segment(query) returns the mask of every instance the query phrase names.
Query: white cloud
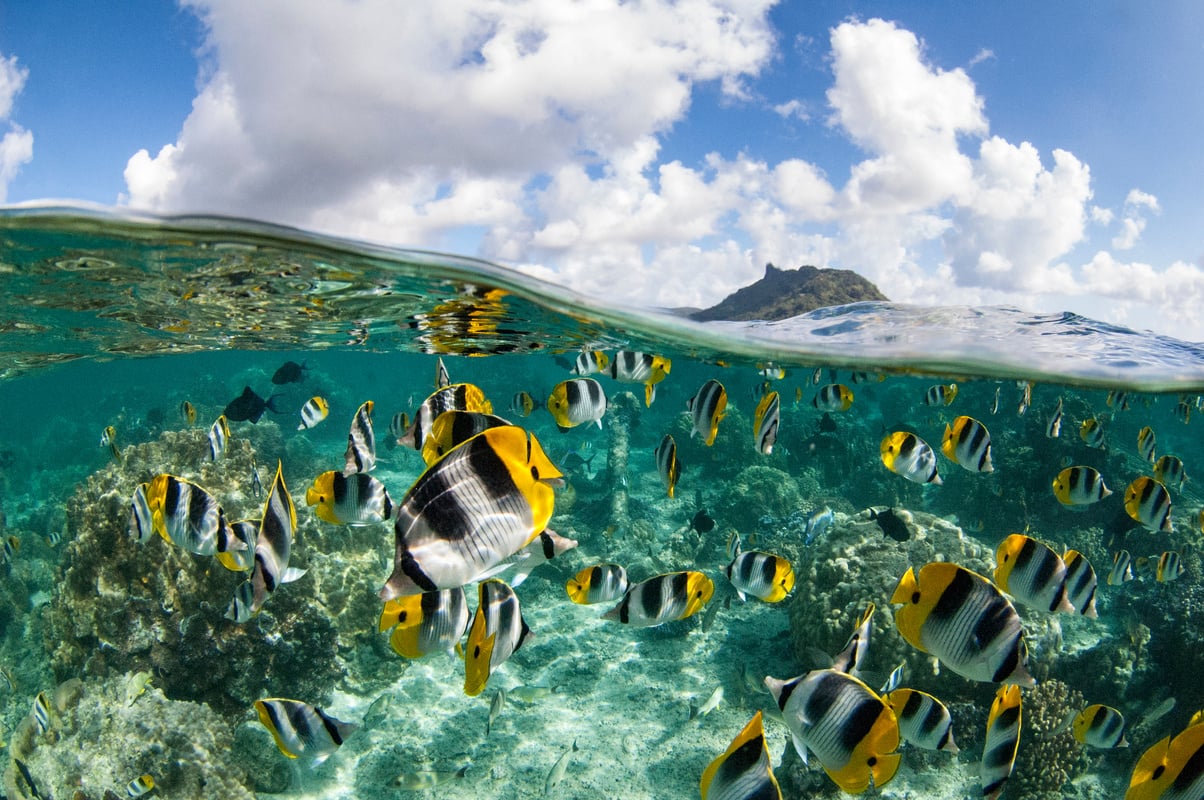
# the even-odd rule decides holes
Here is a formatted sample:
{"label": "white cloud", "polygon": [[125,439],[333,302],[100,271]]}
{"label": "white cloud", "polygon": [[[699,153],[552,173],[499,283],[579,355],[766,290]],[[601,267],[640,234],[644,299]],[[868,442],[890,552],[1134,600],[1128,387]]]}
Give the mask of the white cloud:
{"label": "white cloud", "polygon": [[6,200],[8,186],[18,173],[21,166],[31,161],[33,156],[33,134],[10,119],[16,97],[23,89],[28,78],[28,69],[18,65],[17,56],[5,57],[0,53],[0,123],[7,122],[8,129],[0,140],[0,204]]}
{"label": "white cloud", "polygon": [[[132,155],[125,170],[129,204],[159,210],[240,213],[368,239],[470,252],[513,263],[526,272],[622,302],[705,306],[759,277],[767,260],[784,267],[808,263],[856,269],[898,301],[933,303],[1012,303],[1037,309],[1052,296],[1100,302],[1138,319],[1138,304],[1165,305],[1181,315],[1200,294],[1200,270],[1183,262],[1162,270],[1100,252],[1086,264],[1074,262],[1088,225],[1122,224],[1112,249],[1135,245],[1158,198],[1134,189],[1119,212],[1092,204],[1091,169],[1071,152],[991,135],[984,100],[966,71],[931,64],[917,35],[885,20],[847,21],[830,31],[829,131],[861,148],[860,159],[839,176],[800,155],[771,163],[753,152],[711,153],[695,164],[665,157],[665,144],[688,113],[696,85],[713,81],[729,101],[746,104],[777,43],[767,17],[774,0],[607,0],[570,4],[554,0],[453,0],[439,4],[399,4],[386,0],[334,5],[316,0],[187,0],[208,27],[206,77],[176,142]],[[792,127],[820,115],[798,99],[771,108]],[[968,66],[995,56],[984,47]]]}
{"label": "white cloud", "polygon": [[986,48],[981,48],[971,59],[967,64],[967,68],[971,68],[979,64],[989,60],[995,60],[996,55],[992,49]]}

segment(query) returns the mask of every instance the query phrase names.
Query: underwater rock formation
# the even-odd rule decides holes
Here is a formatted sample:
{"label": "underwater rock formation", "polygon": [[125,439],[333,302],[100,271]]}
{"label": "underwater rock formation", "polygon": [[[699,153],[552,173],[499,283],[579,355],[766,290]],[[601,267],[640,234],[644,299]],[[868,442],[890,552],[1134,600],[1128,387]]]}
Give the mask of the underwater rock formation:
{"label": "underwater rock formation", "polygon": [[[183,800],[253,800],[246,774],[229,757],[234,740],[230,724],[204,704],[167,699],[159,688],[145,686],[137,676],[119,676],[104,680],[69,680],[47,695],[52,698],[49,729],[38,735],[29,719],[14,733],[10,746],[12,758],[22,760],[41,797],[80,797],[99,800],[109,789],[124,797],[124,787],[135,777],[151,773],[159,796]],[[6,797],[23,798],[31,796],[25,781],[11,759],[3,776]]]}
{"label": "underwater rock formation", "polygon": [[[317,575],[307,576],[273,594],[262,613],[242,626],[224,618],[225,610],[245,574],[228,571],[214,559],[197,556],[155,537],[142,546],[128,535],[129,500],[136,485],[165,470],[204,486],[219,500],[231,520],[260,516],[262,500],[252,497],[249,477],[254,454],[247,439],[234,438],[219,461],[209,462],[206,432],[194,429],[163,434],[157,441],[127,447],[120,462],[109,464],[80,485],[67,506],[69,536],[56,589],[44,615],[44,637],[52,668],[60,680],[79,675],[104,677],[126,672],[151,671],[168,698],[203,701],[226,713],[243,713],[255,699],[270,693],[285,693],[319,703],[326,699],[343,672],[336,650],[337,631],[329,616],[315,609],[315,587],[332,585]],[[300,561],[304,561],[308,526],[317,525],[299,506]],[[371,631],[371,622],[361,618],[346,621],[360,631]],[[376,571],[362,577],[366,586],[380,577]],[[295,497],[301,478],[290,478]],[[331,597],[337,608],[347,605]],[[269,468],[260,462],[261,475]]]}

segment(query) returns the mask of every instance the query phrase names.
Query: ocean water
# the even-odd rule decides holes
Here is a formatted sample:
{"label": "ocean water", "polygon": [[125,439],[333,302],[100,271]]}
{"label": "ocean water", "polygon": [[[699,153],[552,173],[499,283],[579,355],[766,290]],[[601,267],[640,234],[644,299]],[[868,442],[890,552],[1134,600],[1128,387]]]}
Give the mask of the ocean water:
{"label": "ocean water", "polygon": [[[895,624],[890,595],[907,568],[948,560],[991,578],[998,544],[1013,532],[1084,554],[1098,575],[1097,619],[1016,603],[1037,685],[1023,690],[1024,726],[1005,798],[1120,797],[1144,749],[1183,730],[1203,704],[1201,517],[1203,347],[1066,315],[1037,315],[1010,308],[924,308],[862,303],[776,323],[692,323],[668,314],[620,307],[481,262],[433,253],[397,251],[231,219],[158,219],[76,209],[24,209],[0,213],[0,401],[6,434],[0,444],[0,532],[8,545],[0,569],[0,737],[6,744],[4,796],[98,799],[149,773],[162,797],[698,798],[700,777],[758,710],[784,798],[842,796],[815,760],[803,765],[763,677],[790,678],[828,665],[871,603],[876,607],[864,682],[876,691],[900,662],[903,685],[932,693],[950,707],[958,754],[902,745],[898,775],[872,792],[890,799],[980,796],[979,764],[995,683],[970,681],[904,641]],[[394,444],[389,421],[414,411],[434,389],[440,359],[453,382],[478,385],[496,413],[532,434],[565,475],[547,527],[578,542],[515,588],[531,637],[491,675],[481,696],[464,694],[465,662],[451,652],[402,659],[378,629],[380,588],[393,569],[393,524],[337,525],[319,519],[305,492],[322,472],[342,469],[352,417],[370,399],[377,447],[374,475],[398,504],[427,468],[418,451]],[[275,589],[252,620],[237,624],[223,616],[244,576],[155,536],[141,544],[128,536],[128,504],[138,484],[164,472],[204,487],[234,521],[264,513],[251,471],[268,487],[278,465],[297,512],[290,564],[307,572]],[[699,570],[714,583],[714,596],[698,614],[654,628],[634,628],[600,616],[611,606],[570,603],[564,584],[584,567],[606,561],[624,566],[633,582],[672,571]],[[582,351],[655,353],[673,364],[648,406],[643,385],[595,375],[610,401],[602,421],[560,430],[544,405]],[[358,727],[323,764],[285,757],[255,716],[256,699],[296,698]],[[1147,530],[1125,511],[1126,487],[1155,470],[1137,444],[1145,426],[1155,434],[1154,455],[1181,458],[1187,480],[1167,482],[1172,532]],[[745,549],[776,554],[791,563],[797,582],[784,601],[739,600],[725,572],[734,531]],[[916,483],[885,468],[879,444],[892,432],[912,432],[933,447],[941,485]],[[971,472],[939,452],[945,428],[964,414],[989,428],[994,471]],[[1123,712],[1129,747],[1107,750],[1082,746],[1062,723],[1092,702]],[[1070,508],[1056,500],[1051,483],[1065,467],[1096,468],[1112,493],[1096,503]],[[224,455],[209,459],[209,427],[246,386],[271,404],[258,422],[233,421]],[[728,403],[712,446],[693,433],[687,402],[712,378],[724,384]],[[779,392],[781,425],[771,454],[755,448],[754,412],[765,391]],[[671,499],[657,470],[654,448],[672,433],[683,468]],[[812,401],[831,382],[853,392],[849,409],[822,411]],[[326,420],[298,431],[301,407],[314,395],[329,401]],[[889,508],[906,521],[903,535],[890,537],[870,515]],[[1183,574],[1160,582],[1156,566],[1165,552],[1179,555]],[[1107,583],[1119,552],[1132,558],[1133,581]],[[830,508],[832,525],[806,543],[808,517]],[[272,383],[286,361],[304,366],[296,382]],[[935,386],[957,385],[949,404],[924,402]],[[49,709],[44,730],[32,721],[39,692]],[[1089,443],[1080,430],[1092,419],[1103,440]],[[514,399],[521,391],[535,400],[528,417]],[[1060,402],[1060,436],[1048,430]]]}

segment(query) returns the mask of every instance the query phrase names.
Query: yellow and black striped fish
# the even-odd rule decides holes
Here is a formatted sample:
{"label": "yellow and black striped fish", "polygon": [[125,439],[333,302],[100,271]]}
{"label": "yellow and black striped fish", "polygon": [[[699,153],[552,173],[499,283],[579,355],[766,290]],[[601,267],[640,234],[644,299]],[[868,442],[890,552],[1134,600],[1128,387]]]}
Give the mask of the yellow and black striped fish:
{"label": "yellow and black striped fish", "polygon": [[150,483],[141,483],[135,489],[130,502],[127,529],[129,536],[140,544],[144,544],[150,540],[155,530],[153,519],[153,513],[150,508],[147,494],[150,488]]}
{"label": "yellow and black striped fish", "polygon": [[1080,427],[1080,437],[1089,447],[1100,448],[1104,447],[1104,436],[1103,427],[1098,419],[1093,417],[1084,421]]}
{"label": "yellow and black striped fish", "polygon": [[701,572],[683,571],[659,575],[630,586],[618,604],[603,615],[603,619],[613,620],[634,627],[652,627],[666,622],[688,618],[703,608],[711,599],[714,589],[713,582]]}
{"label": "yellow and black striped fish", "polygon": [[179,409],[181,417],[189,427],[194,425],[196,420],[197,414],[196,410],[192,403],[186,399],[181,402]]}
{"label": "yellow and black striped fish", "polygon": [[1066,598],[1078,613],[1092,619],[1098,617],[1095,605],[1097,588],[1097,577],[1093,567],[1084,555],[1072,549],[1067,551],[1061,556],[1066,567]]}
{"label": "yellow and black striped fish", "polygon": [[128,782],[126,789],[126,796],[130,798],[135,798],[143,796],[147,794],[155,788],[155,783],[153,777],[149,774],[144,774]]}
{"label": "yellow and black striped fish", "polygon": [[597,373],[606,371],[610,363],[610,357],[603,351],[587,351],[578,354],[571,371],[575,375],[584,377]]}
{"label": "yellow and black striped fish", "polygon": [[669,498],[673,498],[676,484],[680,476],[682,465],[677,456],[677,450],[675,441],[671,434],[665,434],[660,443],[654,450],[658,472],[667,489]]}
{"label": "yellow and black striped fish", "polygon": [[868,653],[872,629],[872,620],[876,610],[875,604],[870,602],[842,650],[833,659],[831,669],[859,677],[864,667]]}
{"label": "yellow and black striped fish", "polygon": [[1165,551],[1159,557],[1155,570],[1155,574],[1157,582],[1168,582],[1176,580],[1183,575],[1184,568],[1180,554],[1176,551]]}
{"label": "yellow and black striped fish", "polygon": [[782,800],[781,791],[772,770],[772,765],[763,731],[761,711],[757,711],[751,720],[732,742],[724,753],[709,764],[703,773],[700,782],[701,800]]}
{"label": "yellow and black striped fish", "polygon": [[566,583],[566,591],[572,602],[579,604],[591,604],[616,601],[629,589],[625,568],[616,564],[603,563],[583,568]]}
{"label": "yellow and black striped fish", "polygon": [[44,734],[49,730],[51,722],[50,713],[50,703],[46,694],[43,690],[36,695],[31,710],[31,714],[34,726],[35,735],[40,735]]}
{"label": "yellow and black striped fish", "polygon": [[952,383],[947,385],[934,385],[928,388],[924,397],[924,404],[930,406],[948,406],[954,401],[958,393],[958,387],[956,383]]}
{"label": "yellow and black striped fish", "polygon": [[223,566],[232,571],[247,571],[253,568],[260,521],[253,518],[231,522],[230,527],[235,537],[244,544],[243,548],[229,550],[217,553],[217,559]]}
{"label": "yellow and black striped fish", "polygon": [[376,462],[375,436],[372,421],[374,401],[366,401],[358,408],[351,425],[348,436],[348,444],[345,453],[345,465],[342,475],[347,476],[357,473],[371,472]]}
{"label": "yellow and black striped fish", "polygon": [[421,449],[423,460],[429,466],[455,447],[482,432],[491,428],[504,426],[512,424],[503,418],[491,414],[454,410],[441,413],[434,421]]}
{"label": "yellow and black striped fish", "polygon": [[959,752],[952,735],[952,717],[947,707],[933,695],[911,688],[899,688],[882,697],[895,713],[902,739],[916,746],[931,750],[944,750],[951,753]]}
{"label": "yellow and black striped fish", "polygon": [[484,413],[493,413],[492,404],[486,398],[482,390],[473,384],[463,383],[451,385],[438,389],[426,398],[415,413],[412,424],[406,432],[397,438],[397,444],[421,451],[435,419],[445,411],[456,410]]}
{"label": "yellow and black striped fish", "polygon": [[1122,549],[1114,553],[1112,565],[1107,581],[1107,585],[1118,585],[1133,580],[1134,576],[1132,566],[1132,559],[1130,553],[1126,550]]}
{"label": "yellow and black striped fish", "polygon": [[393,572],[380,592],[381,599],[462,586],[477,579],[531,542],[546,526],[553,512],[554,496],[552,487],[562,485],[563,474],[553,465],[534,436],[515,425],[489,429],[460,445],[428,468],[412,485],[395,513],[395,559]]}
{"label": "yellow and black striped fish", "polygon": [[1154,478],[1168,488],[1173,487],[1178,491],[1182,491],[1182,484],[1186,481],[1187,477],[1182,460],[1172,455],[1164,455],[1159,457],[1154,466]]}
{"label": "yellow and black striped fish", "polygon": [[1126,490],[1124,500],[1124,507],[1129,516],[1148,530],[1173,533],[1171,518],[1171,502],[1169,493],[1160,482],[1147,476],[1140,476],[1132,482]]}
{"label": "yellow and black striped fish", "polygon": [[1093,704],[1080,711],[1074,718],[1071,727],[1075,740],[1099,749],[1123,748],[1129,745],[1124,736],[1126,722],[1121,712],[1114,708],[1100,704]]}
{"label": "yellow and black striped fish", "polygon": [[1059,397],[1054,411],[1047,423],[1046,434],[1047,438],[1059,438],[1062,424],[1063,414],[1063,399]]}
{"label": "yellow and black striped fish", "polygon": [[938,473],[935,453],[925,441],[913,433],[902,431],[887,434],[880,443],[880,454],[883,464],[891,471],[913,482],[924,484],[929,483],[939,485],[943,483]]}
{"label": "yellow and black striped fish", "polygon": [[305,402],[300,412],[301,420],[296,430],[306,430],[314,427],[327,418],[329,411],[329,405],[325,398],[318,396],[314,396]]}
{"label": "yellow and black striped fish", "polygon": [[470,617],[467,598],[462,588],[457,588],[400,597],[386,603],[380,617],[379,631],[391,630],[390,645],[402,657],[416,659],[435,652],[450,651],[456,648],[468,628]]}
{"label": "yellow and black striped fish", "polygon": [[854,394],[848,387],[842,384],[828,384],[819,388],[812,401],[812,405],[821,411],[834,412],[849,410],[854,401]]}
{"label": "yellow and black striped fish", "polygon": [[707,446],[713,446],[719,423],[726,415],[727,394],[723,385],[717,380],[709,379],[688,402],[687,407],[692,417],[691,439],[696,434],[701,434]]}
{"label": "yellow and black striped fish", "polygon": [[951,425],[946,425],[941,446],[942,452],[956,464],[971,472],[988,473],[993,471],[991,456],[991,437],[985,425],[977,420],[968,416],[958,416]]}
{"label": "yellow and black striped fish", "polygon": [[739,540],[737,536],[734,557],[724,571],[742,601],[748,593],[766,602],[775,603],[785,599],[795,585],[795,574],[789,561],[777,555],[755,551],[740,551]]}
{"label": "yellow and black striped fish", "polygon": [[482,692],[491,674],[523,645],[532,632],[522,616],[518,598],[509,585],[498,579],[489,579],[478,584],[479,604],[470,629],[465,650],[465,665],[466,673],[464,689],[466,696],[477,696]]}
{"label": "yellow and black striped fish", "polygon": [[563,381],[554,388],[547,401],[547,407],[557,425],[563,430],[571,428],[583,423],[595,422],[600,429],[607,407],[607,398],[601,385],[597,380],[590,378],[576,378]]}
{"label": "yellow and black striped fish", "polygon": [[1147,425],[1142,428],[1138,433],[1137,442],[1138,454],[1144,460],[1154,464],[1155,458],[1156,437],[1151,427]]}
{"label": "yellow and black striped fish", "polygon": [[522,417],[528,417],[534,409],[535,405],[535,401],[527,391],[519,391],[513,397],[510,406],[510,410]]}
{"label": "yellow and black striped fish", "polygon": [[316,506],[315,512],[320,519],[333,524],[365,525],[386,521],[391,518],[394,506],[385,486],[377,479],[366,473],[357,473],[347,476],[333,470],[322,473],[306,491],[306,506]]}
{"label": "yellow and black striped fish", "polygon": [[780,420],[780,401],[778,392],[774,391],[766,394],[762,397],[756,408],[753,423],[754,445],[760,453],[767,455],[771,454],[778,435]]}
{"label": "yellow and black striped fish", "polygon": [[167,474],[159,474],[152,479],[146,493],[147,507],[151,513],[152,527],[163,539],[198,555],[213,555],[218,552],[242,548],[242,543],[235,538],[222,509],[214,497],[201,487]]}
{"label": "yellow and black striped fish", "polygon": [[306,757],[314,767],[320,764],[336,751],[357,728],[359,724],[342,722],[317,707],[301,701],[283,698],[269,698],[255,701],[254,706],[260,722],[272,735],[280,751],[290,758]]}
{"label": "yellow and black striped fish", "polygon": [[234,598],[227,609],[226,618],[241,623],[250,619],[261,609],[268,596],[282,584],[296,580],[305,574],[305,570],[289,567],[291,548],[296,529],[296,512],[282,475],[282,464],[278,460],[278,466],[264,508],[256,543],[254,564],[250,578],[237,587]]}
{"label": "yellow and black striped fish", "polygon": [[231,435],[228,424],[227,419],[224,415],[219,415],[208,432],[209,453],[211,461],[216,461],[225,451],[226,447]]}
{"label": "yellow and black striped fish", "polygon": [[441,389],[451,384],[450,376],[441,356],[437,357],[436,374],[434,384],[436,390]]}
{"label": "yellow and black striped fish", "polygon": [[1028,654],[1019,617],[1012,605],[989,580],[953,563],[933,562],[922,567],[918,574],[910,567],[894,591],[890,603],[903,606],[894,615],[900,634],[917,649],[930,653],[955,672],[971,680],[1019,684],[1029,686],[1036,684],[1027,669]]}
{"label": "yellow and black striped fish", "polygon": [[1135,765],[1124,800],[1196,800],[1204,796],[1204,724],[1198,714],[1193,716],[1187,728],[1172,738],[1168,736],[1148,748]]}
{"label": "yellow and black striped fish", "polygon": [[1085,466],[1071,466],[1062,470],[1055,478],[1052,485],[1053,491],[1059,502],[1067,506],[1077,506],[1095,503],[1112,494],[1111,490],[1107,488],[1100,473],[1093,468]]}
{"label": "yellow and black striped fish", "polygon": [[1049,612],[1074,612],[1075,608],[1066,597],[1067,568],[1061,557],[1046,545],[1026,535],[1014,533],[1004,539],[997,548],[994,580],[997,586],[1023,604]]}
{"label": "yellow and black striped fish", "polygon": [[845,792],[862,793],[872,786],[882,788],[895,776],[901,759],[897,751],[900,741],[900,731],[894,712],[874,691],[852,675],[831,669],[810,671],[791,680],[781,680],[768,676],[763,680],[778,705],[799,755],[806,761],[805,748],[813,752],[831,779]]}
{"label": "yellow and black striped fish", "polygon": [[633,351],[622,350],[617,352],[611,361],[608,373],[611,378],[622,383],[644,383],[646,407],[650,407],[655,398],[656,384],[662,381],[671,371],[671,360],[664,357]]}
{"label": "yellow and black striped fish", "polygon": [[1018,747],[1022,718],[1021,690],[1015,685],[1005,685],[998,689],[989,713],[981,765],[982,796],[988,800],[997,800],[1012,772]]}

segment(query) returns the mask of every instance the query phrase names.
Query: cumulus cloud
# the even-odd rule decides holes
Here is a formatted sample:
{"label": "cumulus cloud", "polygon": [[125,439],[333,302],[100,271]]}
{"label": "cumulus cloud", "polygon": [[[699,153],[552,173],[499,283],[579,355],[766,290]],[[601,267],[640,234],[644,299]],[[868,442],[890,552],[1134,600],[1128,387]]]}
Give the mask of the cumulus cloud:
{"label": "cumulus cloud", "polygon": [[19,65],[16,56],[5,57],[0,53],[0,125],[6,124],[7,129],[0,141],[0,204],[6,200],[8,186],[18,173],[21,166],[32,160],[33,154],[33,134],[10,119],[16,97],[23,89],[29,74],[28,69]]}
{"label": "cumulus cloud", "polygon": [[[711,153],[693,164],[665,156],[675,126],[688,115],[696,86],[712,82],[729,102],[750,104],[753,83],[779,46],[767,17],[776,0],[722,0],[562,3],[557,0],[453,0],[438,4],[401,4],[380,0],[333,4],[316,0],[187,0],[207,29],[203,83],[176,141],[132,155],[125,172],[128,203],[156,210],[240,213],[373,240],[475,253],[613,300],[665,306],[708,305],[760,276],[766,261],[789,267],[807,263],[856,269],[900,302],[1041,304],[1043,297],[1103,298],[1127,314],[1125,303],[1169,304],[1182,314],[1200,294],[1200,269],[1182,262],[1164,270],[1099,252],[1086,264],[1072,254],[1086,240],[1088,223],[1105,228],[1120,222],[1112,249],[1133,248],[1159,201],[1138,189],[1128,194],[1119,214],[1093,201],[1091,169],[1071,152],[991,135],[985,102],[966,70],[932,64],[921,38],[893,22],[847,20],[831,30],[826,118],[799,98],[770,107],[787,125],[819,126],[861,150],[844,175],[797,155],[772,163],[753,152]],[[984,47],[967,66],[996,56]],[[1148,288],[1127,293],[1134,280]]]}

